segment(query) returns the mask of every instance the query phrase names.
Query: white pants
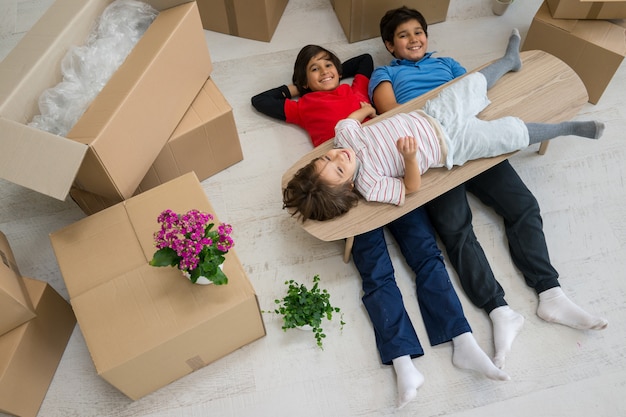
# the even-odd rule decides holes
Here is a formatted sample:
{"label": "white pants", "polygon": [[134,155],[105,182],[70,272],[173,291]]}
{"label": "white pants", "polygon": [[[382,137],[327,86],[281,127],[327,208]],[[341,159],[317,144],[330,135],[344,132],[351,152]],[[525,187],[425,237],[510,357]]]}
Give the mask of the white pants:
{"label": "white pants", "polygon": [[446,88],[435,98],[428,101],[423,110],[428,114],[438,120],[442,127],[448,147],[448,154],[445,165],[449,170],[454,165],[461,165],[470,160],[501,155],[528,147],[529,141],[528,131],[524,122],[519,118],[510,116],[490,121],[481,120],[476,117],[490,102],[487,96],[487,85],[485,77],[481,73],[477,72],[468,75]]}

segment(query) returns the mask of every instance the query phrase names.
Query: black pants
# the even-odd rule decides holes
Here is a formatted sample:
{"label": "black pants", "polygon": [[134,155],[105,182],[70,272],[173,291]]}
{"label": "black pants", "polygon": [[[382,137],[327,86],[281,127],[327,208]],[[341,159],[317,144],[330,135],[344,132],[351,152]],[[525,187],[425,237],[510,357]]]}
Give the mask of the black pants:
{"label": "black pants", "polygon": [[523,275],[527,284],[539,294],[548,289],[558,286],[558,273],[551,264],[542,227],[542,220],[538,203],[508,161],[504,161],[434,200],[426,205],[429,216],[447,251],[449,258],[459,277],[462,286],[472,303],[490,313],[494,308],[508,304],[504,299],[504,291],[496,279],[482,249],[473,231],[471,210],[465,193],[469,191],[503,218],[510,251],[513,262]]}

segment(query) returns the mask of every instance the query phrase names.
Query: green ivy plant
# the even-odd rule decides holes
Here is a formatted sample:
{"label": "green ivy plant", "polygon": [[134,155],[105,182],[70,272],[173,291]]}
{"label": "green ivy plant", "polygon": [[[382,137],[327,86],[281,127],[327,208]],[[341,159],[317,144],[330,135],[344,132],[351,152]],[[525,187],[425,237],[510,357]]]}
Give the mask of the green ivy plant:
{"label": "green ivy plant", "polygon": [[321,326],[321,322],[325,317],[328,321],[332,320],[333,313],[340,313],[342,319],[340,320],[341,330],[345,324],[340,308],[332,306],[329,301],[330,295],[328,291],[319,287],[320,278],[318,274],[313,277],[313,285],[310,290],[304,285],[292,280],[284,281],[288,287],[286,296],[281,299],[276,299],[275,302],[278,306],[273,312],[283,316],[283,330],[299,327],[310,326],[316,340],[317,345],[323,350],[323,340],[326,336]]}

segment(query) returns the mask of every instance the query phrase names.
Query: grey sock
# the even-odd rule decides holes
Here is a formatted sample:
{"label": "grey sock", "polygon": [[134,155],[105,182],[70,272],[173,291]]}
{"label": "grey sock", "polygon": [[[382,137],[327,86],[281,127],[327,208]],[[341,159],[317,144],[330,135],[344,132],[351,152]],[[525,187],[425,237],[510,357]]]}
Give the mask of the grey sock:
{"label": "grey sock", "polygon": [[522,63],[519,52],[521,38],[518,30],[513,28],[506,51],[503,57],[479,71],[484,75],[487,81],[487,89],[491,88],[503,75],[511,71],[519,71],[522,67]]}
{"label": "grey sock", "polygon": [[595,121],[569,121],[555,124],[526,123],[529,134],[529,144],[537,143],[557,137],[570,135],[594,139],[599,139],[602,135],[605,127],[604,123]]}

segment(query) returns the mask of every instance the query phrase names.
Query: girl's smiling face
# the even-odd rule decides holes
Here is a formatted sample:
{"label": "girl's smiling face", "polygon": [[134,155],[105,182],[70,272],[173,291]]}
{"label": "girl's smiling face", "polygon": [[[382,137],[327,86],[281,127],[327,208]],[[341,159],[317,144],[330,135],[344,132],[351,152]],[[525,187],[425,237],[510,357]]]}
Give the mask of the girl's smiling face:
{"label": "girl's smiling face", "polygon": [[416,62],[423,58],[427,51],[428,47],[428,38],[420,23],[415,19],[411,19],[399,25],[394,32],[393,42],[389,42],[385,41],[385,46],[392,55],[399,59],[404,59]]}
{"label": "girl's smiling face", "polygon": [[311,58],[306,69],[307,79],[307,88],[311,91],[331,91],[337,88],[340,82],[340,78],[337,67],[335,65],[330,59],[327,53],[321,52]]}

